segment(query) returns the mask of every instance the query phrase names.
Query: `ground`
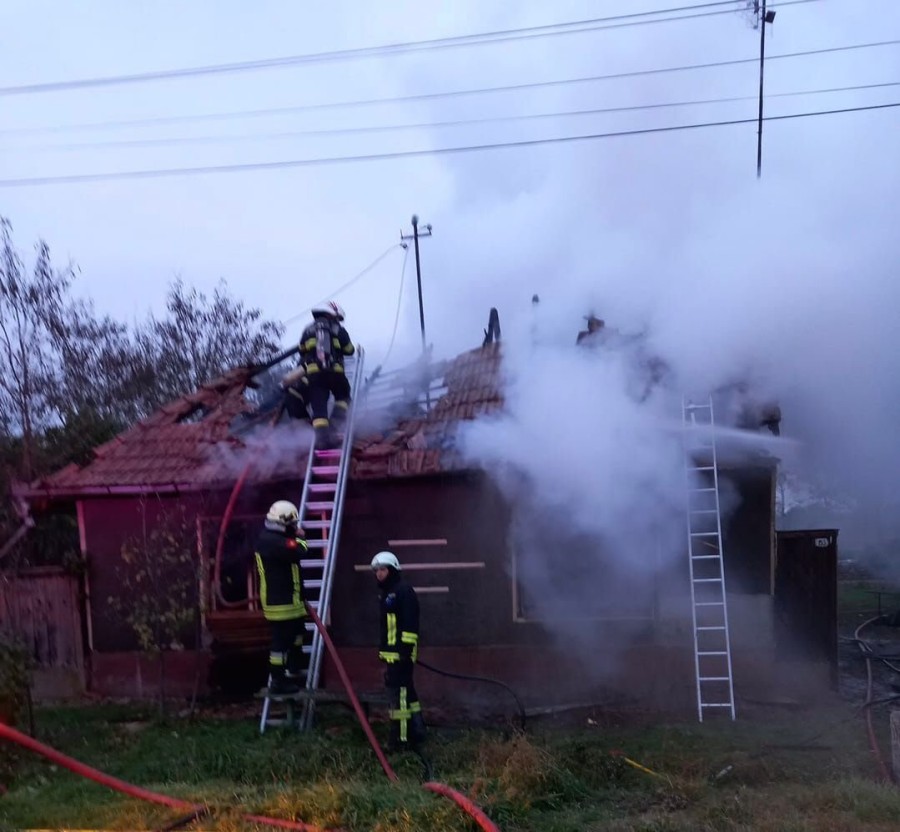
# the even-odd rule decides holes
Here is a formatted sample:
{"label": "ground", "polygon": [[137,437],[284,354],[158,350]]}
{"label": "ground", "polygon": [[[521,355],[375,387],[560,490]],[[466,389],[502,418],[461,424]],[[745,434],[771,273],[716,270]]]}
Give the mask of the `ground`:
{"label": "ground", "polygon": [[[473,797],[505,832],[750,832],[826,832],[894,830],[900,817],[900,789],[882,781],[867,740],[861,708],[866,688],[857,681],[865,669],[852,643],[842,641],[841,690],[814,707],[744,705],[737,722],[676,722],[646,713],[585,710],[531,719],[524,734],[504,722],[463,728],[451,720],[433,728],[429,748],[437,778]],[[160,723],[150,705],[96,703],[37,709],[36,728],[38,739],[116,776],[149,789],[215,806],[219,811],[186,829],[245,830],[229,807],[356,832],[462,832],[476,828],[452,803],[420,789],[420,764],[413,756],[392,756],[401,783],[388,784],[352,715],[336,704],[320,708],[317,729],[310,735],[275,729],[259,736],[253,705],[207,708]],[[0,828],[163,829],[180,813],[137,803],[21,751],[8,792],[0,798]],[[877,603],[861,577],[842,586],[842,632],[847,635]],[[874,724],[890,764],[886,708],[876,709]],[[880,668],[876,676],[876,695],[892,694],[890,673]]]}

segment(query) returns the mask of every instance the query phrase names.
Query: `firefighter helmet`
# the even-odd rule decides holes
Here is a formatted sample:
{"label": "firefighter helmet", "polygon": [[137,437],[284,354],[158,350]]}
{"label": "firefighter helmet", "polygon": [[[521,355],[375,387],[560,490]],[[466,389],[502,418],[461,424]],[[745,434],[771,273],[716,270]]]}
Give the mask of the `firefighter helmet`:
{"label": "firefighter helmet", "polygon": [[374,556],[371,563],[371,567],[374,571],[379,568],[385,568],[389,567],[394,569],[400,571],[401,567],[396,555],[389,551],[381,551]]}
{"label": "firefighter helmet", "polygon": [[266,517],[267,522],[271,523],[280,524],[281,526],[296,525],[299,518],[298,508],[291,501],[280,500],[272,504]]}
{"label": "firefighter helmet", "polygon": [[314,317],[325,315],[333,318],[339,321],[343,321],[345,316],[343,308],[334,301],[330,301],[312,308],[311,312]]}

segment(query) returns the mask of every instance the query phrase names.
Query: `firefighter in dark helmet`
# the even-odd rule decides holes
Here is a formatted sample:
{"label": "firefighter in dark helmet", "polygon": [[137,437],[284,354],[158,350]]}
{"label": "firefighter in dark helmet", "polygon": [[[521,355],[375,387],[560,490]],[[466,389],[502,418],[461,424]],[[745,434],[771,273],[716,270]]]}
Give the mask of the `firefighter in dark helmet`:
{"label": "firefighter in dark helmet", "polygon": [[272,638],[269,657],[270,681],[270,692],[277,694],[295,693],[300,688],[294,679],[299,678],[302,667],[302,651],[307,613],[302,591],[302,575],[300,562],[308,550],[302,529],[298,528],[298,509],[290,501],[280,500],[272,504],[266,516],[264,529],[260,534],[256,545],[255,559],[258,572],[260,599],[264,615],[270,626]]}
{"label": "firefighter in dark helmet", "polygon": [[391,722],[390,748],[397,750],[409,746],[416,748],[425,740],[426,729],[420,703],[413,682],[413,671],[418,655],[419,631],[419,605],[415,590],[402,578],[400,562],[392,552],[383,551],[374,556],[371,565],[378,582],[380,601],[380,660],[385,663],[385,685],[391,700],[390,718]]}
{"label": "firefighter in dark helmet", "polygon": [[[333,301],[312,309],[313,321],[302,333],[300,341],[300,355],[306,374],[309,402],[312,413],[317,447],[329,447],[337,443],[332,430],[339,427],[346,418],[350,406],[351,392],[349,382],[344,372],[344,359],[356,352],[348,333],[342,323],[344,319],[343,309]],[[334,405],[331,421],[328,412],[329,397],[334,395]]]}

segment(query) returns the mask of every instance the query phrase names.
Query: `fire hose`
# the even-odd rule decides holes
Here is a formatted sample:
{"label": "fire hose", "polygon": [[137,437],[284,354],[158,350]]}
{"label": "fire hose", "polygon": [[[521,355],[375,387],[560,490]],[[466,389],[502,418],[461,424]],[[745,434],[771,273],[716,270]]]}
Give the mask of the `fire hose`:
{"label": "fire hose", "polygon": [[[191,812],[186,822],[208,810],[205,805],[160,794],[126,782],[87,765],[56,750],[3,723],[0,723],[0,738],[17,744],[77,774],[114,790],[143,801]],[[313,609],[310,613],[330,653],[362,727],[383,769],[390,780],[395,781],[399,778],[387,760],[367,720],[344,667],[326,629]],[[501,832],[498,828],[477,805],[464,795],[443,783],[427,782],[422,785],[428,791],[447,797],[452,800],[470,816],[484,832]],[[300,822],[247,814],[241,814],[244,820],[270,826],[302,832],[326,832],[320,827]]]}
{"label": "fire hose", "polygon": [[[399,778],[387,760],[367,720],[336,649],[322,621],[312,608],[307,609],[325,643],[362,727],[385,773],[390,780],[395,781]],[[498,828],[477,805],[464,795],[444,784],[435,782],[425,782],[423,788],[434,793],[450,798],[472,818],[484,832],[501,832]]]}
{"label": "fire hose", "polygon": [[[175,798],[147,790],[124,781],[91,767],[52,748],[3,723],[0,723],[0,738],[13,742],[79,775],[119,792],[146,802],[191,812],[195,814],[207,810],[205,805]],[[303,832],[326,832],[321,827],[300,822],[247,814],[242,814],[243,819],[260,824]]]}

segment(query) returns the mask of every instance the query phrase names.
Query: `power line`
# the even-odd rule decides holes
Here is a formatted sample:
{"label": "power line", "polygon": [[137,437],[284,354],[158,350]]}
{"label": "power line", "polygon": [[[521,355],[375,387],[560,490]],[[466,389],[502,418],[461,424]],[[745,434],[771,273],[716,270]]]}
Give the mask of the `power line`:
{"label": "power line", "polygon": [[[327,136],[390,132],[417,129],[425,129],[548,119],[717,104],[756,100],[756,96],[732,96],[609,107],[483,117],[425,122],[287,131],[239,135],[217,135],[61,143],[15,147],[5,146],[5,150],[71,150],[119,147],[149,147],[242,142],[314,136]],[[900,86],[900,80],[877,83],[771,93],[766,98],[791,97],[877,89]]]}
{"label": "power line", "polygon": [[[347,163],[371,162],[395,159],[458,154],[503,149],[530,147],[632,136],[668,133],[705,128],[732,126],[757,123],[757,118],[705,122],[628,130],[462,146],[342,156],[174,168],[8,179],[0,179],[0,188],[50,184],[66,184],[222,173],[258,171]],[[764,121],[780,121],[820,116],[882,110],[900,107],[900,102],[770,116],[766,116]]]}
{"label": "power line", "polygon": [[[325,303],[329,299],[339,294],[349,288],[364,277],[378,265],[391,253],[400,246],[399,242],[391,245],[368,265],[347,282],[341,286],[329,292],[327,297],[314,305],[319,305]],[[314,307],[310,306],[299,313],[283,321],[282,324],[286,325],[299,319],[309,312]]]}
{"label": "power line", "polygon": [[406,268],[409,254],[409,248],[405,245],[405,252],[403,262],[401,267],[400,282],[398,293],[398,298],[391,338],[386,352],[380,363],[382,367],[386,366],[388,360],[392,352],[397,334],[402,304]]}
{"label": "power line", "polygon": [[[319,52],[265,59],[118,75],[17,85],[0,88],[0,95],[4,96],[64,91],[178,79],[345,60],[351,60],[442,49],[456,48],[623,28],[634,26],[696,19],[734,13],[741,9],[714,9],[709,8],[727,5],[734,6],[735,0],[713,2],[537,26],[416,41],[402,42],[377,46]],[[811,3],[819,0],[782,0],[780,7]],[[707,8],[709,10],[663,18],[658,15]]]}
{"label": "power line", "polygon": [[[283,107],[233,111],[182,116],[167,116],[125,120],[116,120],[45,127],[17,128],[0,130],[0,134],[32,135],[47,132],[60,132],[181,123],[212,120],[227,120],[235,118],[249,118],[314,111],[372,106],[517,91],[597,82],[758,63],[757,57],[629,71],[615,73],[486,87],[413,94],[400,96],[330,102]],[[822,55],[900,44],[900,39],[889,40],[800,51],[767,56],[767,61]]]}

